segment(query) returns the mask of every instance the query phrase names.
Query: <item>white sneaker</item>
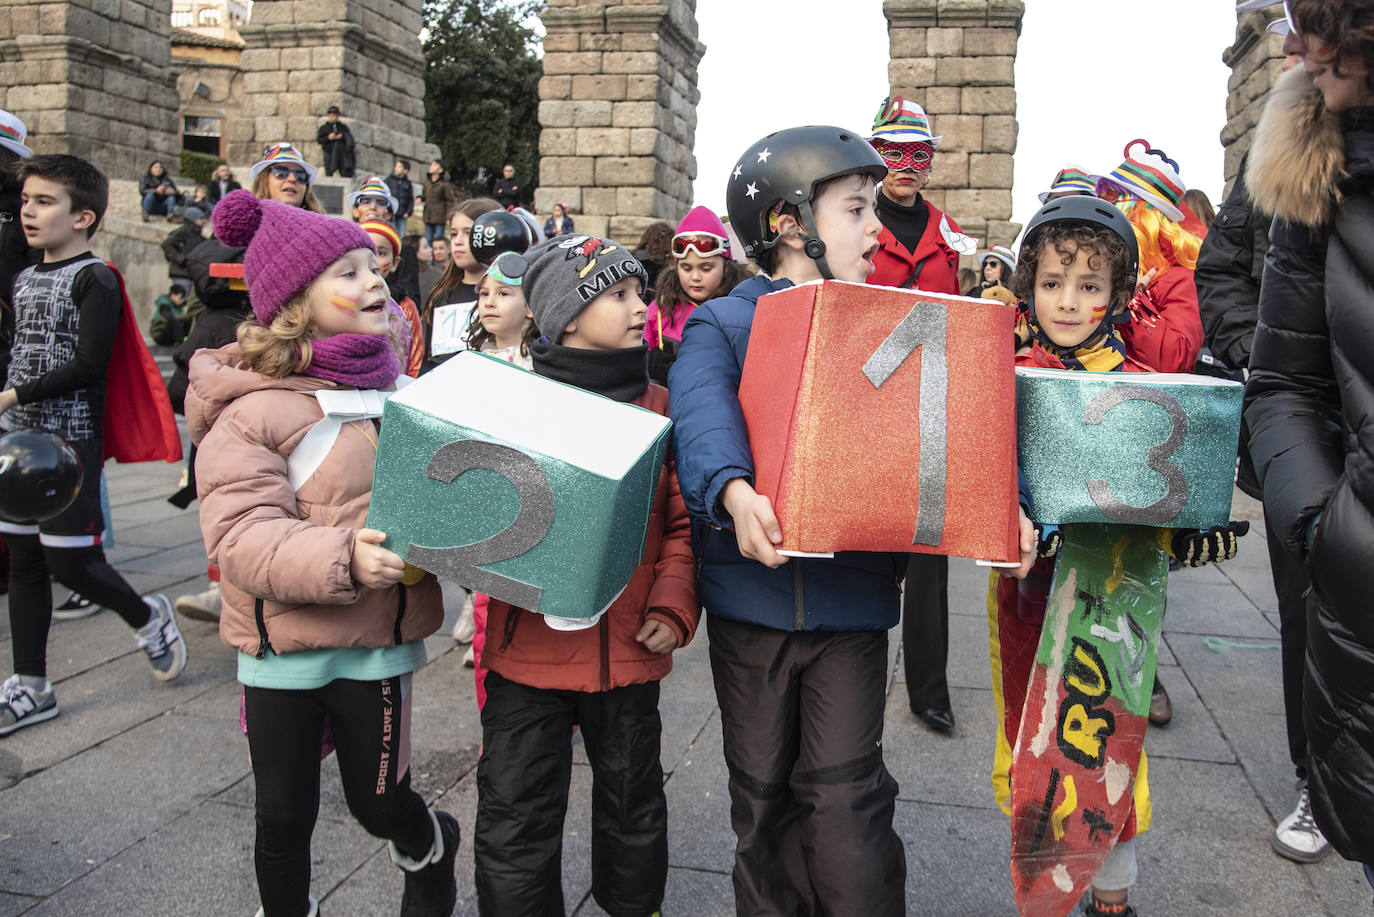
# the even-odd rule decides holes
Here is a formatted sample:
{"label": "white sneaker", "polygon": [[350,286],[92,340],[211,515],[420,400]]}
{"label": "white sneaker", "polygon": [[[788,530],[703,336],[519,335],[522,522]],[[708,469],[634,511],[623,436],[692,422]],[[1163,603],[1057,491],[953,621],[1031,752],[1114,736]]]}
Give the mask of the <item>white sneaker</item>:
{"label": "white sneaker", "polygon": [[466,593],[465,602],[453,629],[452,635],[455,642],[465,644],[471,643],[475,632],[473,593]]}
{"label": "white sneaker", "polygon": [[59,713],[52,685],[46,683],[44,688],[36,689],[22,682],[19,675],[15,674],[0,684],[0,736],[6,736],[22,728],[55,718]]}
{"label": "white sneaker", "polygon": [[1319,861],[1329,853],[1330,845],[1316,824],[1312,814],[1309,790],[1305,787],[1301,789],[1297,806],[1293,812],[1278,824],[1271,839],[1273,849],[1283,857],[1301,863],[1311,863]]}
{"label": "white sneaker", "polygon": [[172,607],[165,595],[155,594],[142,599],[150,607],[151,615],[149,623],[136,632],[138,645],[147,655],[155,677],[162,681],[168,681],[177,677],[184,669],[187,658],[187,649],[172,612]]}
{"label": "white sneaker", "polygon": [[187,618],[202,621],[219,622],[221,613],[221,588],[219,582],[211,582],[208,589],[201,592],[184,595],[177,598],[174,604],[176,612]]}

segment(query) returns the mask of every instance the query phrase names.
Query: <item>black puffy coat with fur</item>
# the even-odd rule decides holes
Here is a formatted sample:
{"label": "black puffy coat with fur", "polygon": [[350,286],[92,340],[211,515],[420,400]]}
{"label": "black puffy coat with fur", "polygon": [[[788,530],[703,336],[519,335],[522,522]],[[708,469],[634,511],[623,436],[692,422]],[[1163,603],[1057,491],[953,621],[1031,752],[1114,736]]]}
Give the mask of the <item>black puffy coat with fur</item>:
{"label": "black puffy coat with fur", "polygon": [[1309,738],[1309,781],[1316,820],[1336,850],[1347,858],[1374,864],[1374,604],[1371,600],[1370,571],[1374,566],[1374,110],[1333,115],[1300,66],[1280,78],[1265,108],[1249,157],[1247,177],[1255,205],[1276,215],[1263,280],[1245,409],[1252,456],[1264,490],[1267,517],[1294,554],[1308,561],[1314,589],[1309,614],[1303,721]]}

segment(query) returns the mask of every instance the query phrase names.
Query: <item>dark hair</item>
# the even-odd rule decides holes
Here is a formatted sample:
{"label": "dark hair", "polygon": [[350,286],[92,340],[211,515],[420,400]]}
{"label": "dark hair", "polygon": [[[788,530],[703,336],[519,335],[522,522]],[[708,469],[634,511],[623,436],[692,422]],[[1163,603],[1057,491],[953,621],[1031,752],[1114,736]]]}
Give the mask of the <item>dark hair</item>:
{"label": "dark hair", "polygon": [[[682,287],[677,268],[677,259],[673,259],[672,263],[665,266],[659,273],[654,296],[661,313],[667,312],[671,320],[675,321],[680,308],[690,303],[695,305]],[[747,278],[738,264],[728,257],[720,256],[723,260],[721,282],[710,298],[728,296],[735,286]]]}
{"label": "dark hair", "polygon": [[[860,176],[875,184],[879,181],[866,173],[858,172],[849,172],[828,179],[815,186],[810,200],[813,204],[829,188],[843,179]],[[772,276],[776,268],[781,245],[774,245],[759,252],[755,259],[761,270]],[[803,229],[808,228],[803,225],[799,206],[784,202],[777,216],[791,215]]]}
{"label": "dark hair", "polygon": [[186,296],[188,291],[181,285],[174,284],[170,286],[167,296],[177,295]]}
{"label": "dark hair", "polygon": [[1340,64],[1358,60],[1363,62],[1365,73],[1364,81],[1366,92],[1374,94],[1374,4],[1366,0],[1290,0],[1289,8],[1299,34],[1312,36],[1333,49],[1332,69],[1338,77],[1346,77]]}
{"label": "dark hair", "polygon": [[37,155],[22,161],[18,167],[17,174],[21,186],[30,177],[37,177],[60,184],[72,200],[72,214],[90,209],[95,215],[95,220],[86,231],[88,239],[94,235],[107,209],[109,193],[109,181],[102,172],[86,160],[65,154]]}
{"label": "dark hair", "polygon": [[166,175],[167,171],[164,163],[160,160],[152,160],[149,165],[147,171],[151,176],[153,166],[161,166],[163,170],[163,174]]}
{"label": "dark hair", "polygon": [[646,228],[639,242],[638,249],[643,251],[647,259],[662,264],[669,258],[674,230],[673,226],[665,222],[656,222]]}
{"label": "dark hair", "polygon": [[1129,303],[1134,294],[1137,278],[1133,275],[1125,241],[1113,231],[1087,223],[1064,221],[1047,224],[1035,235],[1033,247],[1022,244],[1017,267],[1008,285],[1019,300],[1028,304],[1032,301],[1036,276],[1042,255],[1051,249],[1057,254],[1062,265],[1072,264],[1081,248],[1090,251],[1088,266],[1097,271],[1101,266],[1098,259],[1107,258],[1111,263],[1110,273],[1112,288],[1112,297],[1109,315],[1115,314]]}
{"label": "dark hair", "polygon": [[402,166],[403,170],[407,172],[410,170],[410,164],[408,160],[400,158],[396,158],[396,163]]}
{"label": "dark hair", "polygon": [[970,268],[964,267],[960,267],[958,274],[958,281],[960,289],[964,295],[978,295],[980,283],[977,273]]}
{"label": "dark hair", "polygon": [[[440,303],[443,297],[463,281],[463,270],[457,269],[451,257],[440,278],[435,284],[425,305],[422,317],[425,322],[431,320],[432,312],[435,305]],[[474,220],[485,213],[503,209],[496,200],[486,197],[476,197],[463,202],[448,215],[445,222],[449,222],[455,214],[462,214]]]}

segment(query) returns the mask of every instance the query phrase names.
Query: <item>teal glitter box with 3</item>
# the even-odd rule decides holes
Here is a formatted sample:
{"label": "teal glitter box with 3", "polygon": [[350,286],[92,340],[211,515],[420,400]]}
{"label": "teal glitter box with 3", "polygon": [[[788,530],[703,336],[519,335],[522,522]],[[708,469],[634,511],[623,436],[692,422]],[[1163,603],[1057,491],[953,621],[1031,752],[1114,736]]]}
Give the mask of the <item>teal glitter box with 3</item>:
{"label": "teal glitter box with 3", "polygon": [[1016,371],[1018,461],[1030,487],[1034,521],[1044,523],[1098,522],[1199,529],[1227,523],[1230,514],[1243,392],[1239,383],[1186,374],[1138,373],[1099,373],[1020,367]]}
{"label": "teal glitter box with 3", "polygon": [[488,356],[465,350],[389,399],[385,407],[367,526],[387,532],[386,545],[409,563],[474,590],[554,618],[589,619],[605,609],[626,586],[643,553],[649,515],[668,446],[671,422],[661,415],[547,379]]}

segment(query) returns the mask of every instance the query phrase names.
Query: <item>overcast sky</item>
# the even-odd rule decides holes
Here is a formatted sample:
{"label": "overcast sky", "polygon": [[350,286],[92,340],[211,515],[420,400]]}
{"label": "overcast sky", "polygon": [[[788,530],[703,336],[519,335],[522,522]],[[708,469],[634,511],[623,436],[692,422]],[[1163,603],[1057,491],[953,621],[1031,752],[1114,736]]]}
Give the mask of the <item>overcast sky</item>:
{"label": "overcast sky", "polygon": [[[1141,136],[1179,162],[1184,181],[1219,202],[1223,183],[1220,132],[1225,120],[1227,69],[1220,56],[1234,38],[1235,14],[1232,0],[1028,0],[1016,65],[1019,137],[1015,159],[1014,220],[1024,223],[1038,206],[1035,196],[1064,164],[1075,163],[1100,174],[1119,164],[1126,142]],[[873,115],[887,92],[888,39],[880,0],[768,0],[696,0],[701,39],[708,47],[699,69],[696,202],[723,211],[725,182],[737,156],[754,140],[774,130],[804,124],[831,123],[868,133]]]}

